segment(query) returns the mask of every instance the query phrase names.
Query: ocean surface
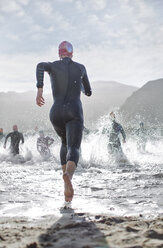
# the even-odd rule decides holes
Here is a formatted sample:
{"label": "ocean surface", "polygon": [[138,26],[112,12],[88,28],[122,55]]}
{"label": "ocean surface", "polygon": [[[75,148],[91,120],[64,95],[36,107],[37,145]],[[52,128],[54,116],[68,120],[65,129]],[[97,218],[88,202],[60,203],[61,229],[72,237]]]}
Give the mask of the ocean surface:
{"label": "ocean surface", "polygon": [[[84,135],[81,147],[81,155],[79,163],[73,179],[75,193],[72,206],[77,211],[95,214],[106,214],[124,216],[135,216],[142,215],[146,217],[156,216],[163,213],[163,136],[159,135],[148,136],[146,143],[146,148],[143,152],[138,149],[136,136],[127,131],[127,142],[122,145],[124,155],[117,157],[109,152],[107,148],[108,144],[108,137],[103,131],[104,128],[109,128],[109,121],[103,118],[97,123],[96,130]],[[9,155],[9,151],[3,149],[3,142],[0,143],[0,216],[25,216],[31,218],[37,218],[51,214],[58,214],[64,202],[62,173],[59,159],[60,141],[53,131],[47,132],[45,130],[45,135],[49,135],[55,139],[54,144],[50,147],[51,151],[51,158],[42,159],[36,149],[36,142],[38,137],[38,133],[24,133],[25,141],[24,145],[20,145],[20,156],[13,157]]]}

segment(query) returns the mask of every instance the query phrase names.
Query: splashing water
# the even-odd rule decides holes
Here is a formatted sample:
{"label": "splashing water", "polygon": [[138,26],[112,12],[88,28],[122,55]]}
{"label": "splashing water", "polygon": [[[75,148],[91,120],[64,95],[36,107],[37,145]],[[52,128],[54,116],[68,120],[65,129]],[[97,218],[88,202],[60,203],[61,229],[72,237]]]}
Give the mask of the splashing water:
{"label": "splashing water", "polygon": [[[163,137],[155,137],[155,139],[149,139],[146,144],[146,149],[143,153],[137,149],[137,139],[128,132],[127,144],[122,144],[123,153],[123,159],[117,160],[108,150],[108,136],[103,131],[104,128],[110,128],[110,119],[106,116],[98,121],[96,127],[97,129],[84,136],[81,147],[81,155],[79,163],[73,179],[75,194],[73,202],[73,208],[86,212],[116,215],[136,215],[143,214],[146,216],[154,216],[162,213],[163,201],[163,193],[161,190],[163,174]],[[0,198],[0,215],[7,216],[27,216],[32,218],[50,214],[57,214],[63,202],[63,188],[62,173],[59,159],[60,141],[53,132],[48,136],[55,137],[55,141],[51,148],[51,157],[48,159],[41,158],[36,147],[37,134],[25,134],[25,144],[20,146],[20,156],[13,157],[9,155],[8,151],[4,150],[2,142],[0,145],[0,165],[1,169]]]}

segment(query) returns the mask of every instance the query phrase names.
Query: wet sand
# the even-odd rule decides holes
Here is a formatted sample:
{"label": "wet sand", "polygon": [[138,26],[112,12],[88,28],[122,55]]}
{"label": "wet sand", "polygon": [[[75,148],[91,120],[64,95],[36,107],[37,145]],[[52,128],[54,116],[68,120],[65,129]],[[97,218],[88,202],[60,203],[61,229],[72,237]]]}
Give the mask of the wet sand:
{"label": "wet sand", "polygon": [[146,219],[142,216],[138,217],[119,217],[96,215],[92,215],[84,213],[75,212],[72,210],[64,210],[60,216],[45,216],[40,219],[34,219],[30,220],[22,217],[2,217],[0,220],[0,248],[54,248],[103,248],[107,247],[112,248],[159,248],[163,247],[163,217],[159,217],[151,219]]}

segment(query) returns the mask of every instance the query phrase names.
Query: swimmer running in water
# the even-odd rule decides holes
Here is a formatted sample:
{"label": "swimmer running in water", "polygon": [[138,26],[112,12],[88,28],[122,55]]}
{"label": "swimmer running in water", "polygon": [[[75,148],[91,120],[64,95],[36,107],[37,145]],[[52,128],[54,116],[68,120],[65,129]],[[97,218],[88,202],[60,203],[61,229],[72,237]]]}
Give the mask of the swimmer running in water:
{"label": "swimmer running in water", "polygon": [[138,150],[143,151],[141,152],[145,152],[146,148],[147,138],[147,131],[144,127],[144,123],[142,122],[141,121],[139,125],[141,126],[137,129],[136,133],[137,137],[137,146]]}
{"label": "swimmer running in water", "polygon": [[79,149],[81,144],[83,128],[83,114],[82,105],[80,99],[80,94],[82,89],[86,96],[90,96],[92,94],[90,85],[85,67],[83,65],[73,61],[72,59],[73,53],[73,48],[70,42],[64,41],[59,46],[59,56],[61,60],[47,63],[43,62],[38,64],[36,69],[37,85],[38,90],[36,100],[37,105],[41,107],[45,102],[43,96],[43,86],[44,72],[48,72],[51,80],[52,91],[54,102],[50,111],[50,119],[53,126],[55,130],[60,137],[62,142],[60,153],[61,164],[63,171],[63,178],[65,186],[65,190],[64,193],[66,202],[71,202],[74,194],[73,186],[71,181],[79,159]]}
{"label": "swimmer running in water", "polygon": [[0,141],[2,141],[5,136],[3,132],[3,128],[0,128]]}
{"label": "swimmer running in water", "polygon": [[37,149],[41,156],[44,157],[49,157],[50,155],[50,151],[49,147],[53,144],[54,140],[55,139],[51,138],[48,136],[45,137],[44,133],[41,129],[41,131],[39,131],[39,138],[37,140]]}
{"label": "swimmer running in water", "polygon": [[116,118],[114,112],[111,112],[110,114],[110,118],[112,123],[111,130],[109,134],[109,149],[111,152],[118,151],[116,152],[121,152],[122,154],[122,150],[121,143],[119,137],[120,132],[121,134],[123,139],[123,143],[127,142],[126,141],[126,135],[124,130],[122,126],[122,125],[119,124],[116,120]]}
{"label": "swimmer running in water", "polygon": [[19,154],[19,144],[21,140],[23,145],[24,141],[24,138],[22,133],[18,132],[18,128],[17,125],[14,125],[13,128],[13,132],[10,133],[6,136],[4,144],[4,149],[6,149],[6,144],[9,137],[11,138],[10,152],[15,156],[15,155]]}

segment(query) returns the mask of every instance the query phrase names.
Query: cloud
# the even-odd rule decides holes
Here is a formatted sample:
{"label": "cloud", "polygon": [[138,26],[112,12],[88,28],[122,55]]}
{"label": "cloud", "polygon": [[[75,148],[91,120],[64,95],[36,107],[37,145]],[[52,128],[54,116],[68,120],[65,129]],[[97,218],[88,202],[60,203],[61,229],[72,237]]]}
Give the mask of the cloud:
{"label": "cloud", "polygon": [[85,1],[79,0],[78,0],[74,1],[74,2],[78,10],[83,11],[87,11],[91,12],[92,10],[95,11],[93,10],[97,11],[101,11],[106,7],[107,3],[107,1],[105,0],[89,0]]}
{"label": "cloud", "polygon": [[[135,49],[127,50],[123,50],[119,49],[115,50],[108,50],[108,46],[100,47],[102,46],[93,46],[87,51],[82,51],[82,53],[78,53],[78,59],[80,58],[87,67],[91,80],[115,80],[123,83],[132,84],[132,82],[135,82],[135,85],[141,86],[141,85],[150,80],[162,77],[162,73],[160,69],[161,62],[156,60],[156,59],[159,54],[159,49],[148,51],[148,49],[144,50],[139,55],[139,49],[135,47]],[[163,61],[162,57],[161,59],[162,63]],[[152,66],[155,65],[155,68]]]}
{"label": "cloud", "polygon": [[[103,46],[102,48],[100,44],[98,45],[91,45],[85,49],[83,48],[79,50],[75,49],[74,60],[84,64],[86,66],[90,80],[90,81],[103,80],[113,80],[118,81],[122,83],[133,84],[140,86],[149,80],[158,78],[162,77],[162,68],[163,58],[157,59],[160,55],[160,49],[156,48],[150,51],[148,49],[142,50],[140,54],[139,48],[136,47],[129,50],[117,49],[116,50],[108,49],[107,45]],[[39,53],[23,54],[15,56],[8,55],[4,56],[0,56],[0,65],[1,69],[0,76],[1,80],[0,85],[1,90],[5,91],[14,90],[18,91],[35,90],[35,84],[36,80],[35,75],[35,71],[37,63],[44,61],[53,61],[58,59],[58,50],[57,46],[53,46],[47,51],[40,51]],[[45,80],[45,91],[50,91],[50,81],[48,76],[46,73]]]}
{"label": "cloud", "polygon": [[[41,51],[38,53],[32,53],[13,55],[0,55],[0,76],[1,80],[0,83],[0,87],[1,91],[16,91],[21,92],[29,90],[35,90],[36,88],[36,72],[35,74],[37,64],[42,61],[54,61],[54,56],[57,60],[58,58],[58,52],[57,47],[53,46],[47,53],[43,51]],[[50,86],[49,79],[48,75],[45,75],[45,79],[47,82],[45,87],[45,91],[50,91]]]}
{"label": "cloud", "polygon": [[1,24],[5,22],[5,18],[0,14],[0,22]]}
{"label": "cloud", "polygon": [[[1,52],[0,60],[0,65],[3,70],[0,74],[4,81],[0,82],[3,90],[4,85],[16,85],[18,90],[21,84],[27,85],[27,81],[32,81],[33,79],[35,65],[37,62],[35,58],[39,60],[56,60],[58,57],[57,46],[63,40],[70,40],[74,45],[74,59],[87,65],[91,80],[101,79],[110,80],[110,79],[131,84],[142,84],[153,78],[161,77],[163,60],[161,55],[163,51],[163,19],[161,10],[163,6],[162,1],[142,0],[114,0],[110,1],[102,0],[90,0],[86,1],[78,0],[49,0],[45,1],[41,0],[34,1],[26,0],[7,0],[0,3],[0,22],[3,23],[0,30],[1,40],[0,46]],[[7,64],[10,60],[10,65]],[[9,67],[10,75],[8,72]]]}
{"label": "cloud", "polygon": [[88,0],[88,2],[90,6],[91,7],[96,10],[102,10],[106,7],[107,3],[107,1],[105,0]]}
{"label": "cloud", "polygon": [[53,12],[53,7],[51,3],[49,2],[47,2],[45,1],[40,4],[39,0],[38,2],[36,2],[39,12],[40,12],[47,17],[50,17]]}
{"label": "cloud", "polygon": [[0,7],[0,11],[4,13],[15,13],[20,14],[18,13],[23,12],[21,7],[16,1],[12,0],[12,1],[7,0],[2,2],[1,0]]}
{"label": "cloud", "polygon": [[73,3],[75,1],[73,0],[57,0],[58,2],[65,3]]}
{"label": "cloud", "polygon": [[30,0],[16,0],[17,3],[23,5],[23,6],[27,6],[29,4]]}
{"label": "cloud", "polygon": [[10,34],[12,33],[6,35],[8,36],[10,40],[14,41],[18,41],[19,40],[19,36],[14,34]]}
{"label": "cloud", "polygon": [[136,2],[135,0],[135,3],[138,8],[138,18],[144,19],[146,18],[150,19],[148,18],[152,19],[155,15],[154,11],[150,4],[146,4],[145,2],[141,0],[137,0]]}

